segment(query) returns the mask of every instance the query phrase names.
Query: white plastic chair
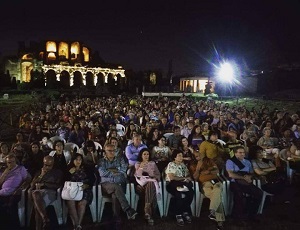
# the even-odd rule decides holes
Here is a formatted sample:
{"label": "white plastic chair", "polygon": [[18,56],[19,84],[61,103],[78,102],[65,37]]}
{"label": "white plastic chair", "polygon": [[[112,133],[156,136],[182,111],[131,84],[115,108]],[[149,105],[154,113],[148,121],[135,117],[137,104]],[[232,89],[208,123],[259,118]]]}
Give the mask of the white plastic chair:
{"label": "white plastic chair", "polygon": [[[263,190],[261,191],[263,191],[263,195],[260,205],[258,209],[258,213],[257,211],[258,214],[262,214],[265,202],[266,197],[269,196],[272,198],[275,195],[270,193],[269,193]],[[256,185],[257,187],[261,188],[261,180],[259,179],[255,179]]]}
{"label": "white plastic chair", "polygon": [[[94,223],[96,223],[98,219],[97,218],[97,211],[98,206],[97,203],[98,197],[97,199],[98,190],[97,192],[98,186],[96,185],[94,185],[92,189],[93,197],[93,199],[90,205],[89,206],[93,222]],[[63,216],[64,220],[63,223],[66,224],[67,222],[68,212],[68,208],[65,201],[62,202],[63,206]]]}
{"label": "white plastic chair", "polygon": [[165,133],[162,135],[166,138],[166,142],[170,136],[174,134],[173,132],[168,132],[170,133]]}
{"label": "white plastic chair", "polygon": [[[64,214],[63,206],[61,196],[61,188],[58,188],[57,191],[57,199],[50,204],[51,205],[54,207],[57,219],[59,225],[62,225],[64,222],[64,218],[63,214]],[[33,207],[33,201],[30,199],[28,199],[27,206],[27,224],[28,228],[30,225],[30,221],[32,213]],[[28,191],[30,191],[29,189]]]}
{"label": "white plastic chair", "polygon": [[286,149],[282,150],[281,150],[279,154],[281,161],[283,164],[285,168],[286,173],[289,183],[292,184],[293,178],[293,176],[295,172],[295,170],[291,169],[290,166],[289,161],[286,156]]}
{"label": "white plastic chair", "polygon": [[[164,212],[164,216],[166,216],[168,215],[169,207],[172,196],[172,194],[171,194],[167,191],[166,186],[165,174],[163,171],[162,178],[163,192]],[[195,195],[194,193],[194,198],[190,206],[191,208],[192,216],[195,216],[196,208],[195,199]],[[195,192],[195,187],[194,190]]]}
{"label": "white plastic chair", "polygon": [[126,129],[124,125],[120,124],[116,124],[116,127],[118,135],[121,136],[121,137],[125,135],[125,133]]}
{"label": "white plastic chair", "polygon": [[[130,187],[131,201],[131,207],[133,207],[136,211],[137,209],[139,198],[139,193],[138,195],[135,191],[135,187],[134,183],[130,183]],[[157,204],[159,211],[160,217],[162,217],[164,216],[163,199],[162,184],[161,180],[159,183],[161,198],[160,200],[157,200]]]}
{"label": "white plastic chair", "polygon": [[66,142],[67,141],[63,138],[59,136],[53,136],[48,139],[53,143],[57,140],[62,140],[65,144]]}
{"label": "white plastic chair", "polygon": [[[199,182],[195,181],[195,186],[196,208],[196,217],[200,217],[203,201],[204,198],[208,198],[200,191]],[[227,214],[227,209],[226,211],[227,203],[227,182],[221,178],[219,178],[222,183],[222,202],[225,214],[226,216]]]}
{"label": "white plastic chair", "polygon": [[80,149],[78,145],[72,142],[66,142],[64,146],[64,150],[67,151],[69,151],[71,154],[72,156],[74,152],[74,149],[76,153],[79,153],[79,149]]}
{"label": "white plastic chair", "polygon": [[[112,202],[112,200],[111,196],[107,196],[102,193],[101,183],[100,185],[99,183],[98,188],[98,218],[98,222],[101,222],[103,211],[104,211],[105,203],[110,202]],[[126,191],[125,196],[129,204],[130,204],[130,185],[128,182],[126,185]]]}
{"label": "white plastic chair", "polygon": [[[97,152],[101,151],[103,149],[101,144],[95,141],[93,141],[95,145],[95,148]],[[83,143],[81,148],[84,148],[85,143]]]}
{"label": "white plastic chair", "polygon": [[21,196],[21,198],[19,202],[18,203],[18,214],[20,225],[20,227],[25,227],[26,223],[26,217],[25,213],[26,209],[25,203],[26,201],[26,193],[27,189],[25,188],[26,189],[22,189]]}

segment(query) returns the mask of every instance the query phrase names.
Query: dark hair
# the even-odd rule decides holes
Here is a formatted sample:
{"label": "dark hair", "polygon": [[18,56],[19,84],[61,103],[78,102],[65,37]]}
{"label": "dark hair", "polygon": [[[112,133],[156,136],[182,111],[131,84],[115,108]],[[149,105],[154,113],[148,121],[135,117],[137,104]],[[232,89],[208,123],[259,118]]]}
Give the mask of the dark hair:
{"label": "dark hair", "polygon": [[53,148],[55,149],[57,143],[62,143],[62,144],[64,148],[65,144],[63,140],[55,140],[53,144]]}
{"label": "dark hair", "polygon": [[74,162],[74,161],[78,156],[81,157],[82,160],[81,167],[84,167],[84,162],[83,155],[79,153],[75,153],[72,157],[70,163],[68,165],[68,169],[70,169],[74,167],[75,167]]}
{"label": "dark hair", "polygon": [[213,130],[209,131],[208,138],[209,140],[211,136],[214,135],[218,136],[218,133],[215,131],[211,131]]}
{"label": "dark hair", "polygon": [[[181,136],[179,141],[178,144],[178,148],[182,149],[183,147],[183,145],[182,140],[185,139],[186,139],[188,143],[188,139],[187,137],[183,136]],[[189,145],[190,144],[188,144],[188,145]]]}
{"label": "dark hair", "polygon": [[235,153],[239,150],[237,149],[241,149],[245,150],[246,149],[242,146],[237,146],[233,148],[233,152]]}
{"label": "dark hair", "polygon": [[84,145],[83,151],[86,156],[87,152],[87,148],[89,147],[92,147],[94,152],[96,149],[95,144],[93,140],[87,140]]}
{"label": "dark hair", "polygon": [[166,140],[166,138],[163,134],[159,134],[157,140],[159,140],[163,138]]}
{"label": "dark hair", "polygon": [[138,162],[142,162],[143,161],[142,156],[142,154],[146,151],[150,152],[149,153],[149,161],[153,160],[151,158],[151,152],[148,148],[144,148],[142,149],[141,149],[138,155],[137,160]]}
{"label": "dark hair", "polygon": [[177,149],[174,149],[171,156],[171,160],[174,161],[175,157],[176,158],[179,153],[181,153],[183,152]]}
{"label": "dark hair", "polygon": [[40,145],[39,141],[33,141],[30,145],[32,148],[32,145],[37,145],[40,149]]}
{"label": "dark hair", "polygon": [[249,147],[249,151],[248,156],[250,160],[257,159],[257,152],[259,151],[263,151],[263,148],[257,145],[254,145]]}

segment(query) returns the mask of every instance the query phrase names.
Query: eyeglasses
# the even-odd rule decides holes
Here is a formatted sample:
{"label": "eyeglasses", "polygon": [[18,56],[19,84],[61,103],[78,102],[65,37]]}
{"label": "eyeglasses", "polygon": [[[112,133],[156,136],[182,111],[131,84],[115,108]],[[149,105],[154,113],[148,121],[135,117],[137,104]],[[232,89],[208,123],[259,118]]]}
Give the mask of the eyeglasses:
{"label": "eyeglasses", "polygon": [[107,149],[107,150],[104,151],[110,152],[114,152],[114,150]]}

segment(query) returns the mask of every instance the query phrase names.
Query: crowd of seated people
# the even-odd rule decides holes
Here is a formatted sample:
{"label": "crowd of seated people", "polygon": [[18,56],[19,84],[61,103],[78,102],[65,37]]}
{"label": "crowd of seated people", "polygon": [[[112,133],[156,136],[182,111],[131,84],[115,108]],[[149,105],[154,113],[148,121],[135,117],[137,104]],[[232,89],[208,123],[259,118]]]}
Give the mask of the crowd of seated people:
{"label": "crowd of seated people", "polygon": [[[209,181],[203,178],[203,174],[211,174],[215,178],[214,171],[207,170],[211,167],[217,167],[219,173],[223,173],[230,177],[234,199],[233,212],[234,216],[239,217],[241,207],[236,204],[240,199],[242,189],[234,185],[235,179],[246,178],[245,181],[251,181],[253,176],[262,176],[270,169],[264,169],[268,165],[271,170],[284,171],[284,165],[281,161],[280,152],[284,151],[293,168],[299,173],[299,151],[293,146],[299,146],[299,140],[298,127],[300,123],[298,114],[290,114],[286,111],[270,110],[266,107],[248,109],[244,106],[230,106],[225,103],[212,100],[202,101],[184,97],[173,99],[167,97],[135,98],[136,103],[130,104],[131,99],[125,96],[119,97],[110,96],[93,99],[87,98],[63,99],[57,104],[48,104],[43,108],[20,115],[19,130],[15,135],[17,139],[12,143],[1,142],[0,147],[0,182],[1,190],[7,175],[7,158],[13,153],[18,165],[24,167],[33,179],[31,195],[35,205],[35,214],[40,216],[37,226],[47,228],[49,225],[47,216],[40,207],[40,198],[45,196],[44,192],[34,192],[47,187],[47,180],[42,181],[47,171],[47,164],[61,172],[62,178],[52,190],[49,194],[56,193],[56,188],[62,186],[62,182],[74,177],[81,169],[80,160],[88,172],[100,173],[96,178],[101,178],[102,189],[104,193],[111,195],[120,203],[123,211],[127,212],[128,218],[132,218],[137,214],[125,200],[122,194],[124,183],[131,182],[138,186],[135,177],[135,169],[140,169],[144,161],[155,162],[160,176],[156,180],[167,180],[167,189],[174,196],[179,199],[174,181],[198,179],[206,195],[212,200]],[[81,229],[83,211],[75,208],[73,203],[68,202],[69,212],[75,229]],[[145,217],[149,224],[153,224],[152,206],[154,190],[151,184],[150,194],[146,195]],[[212,212],[210,216],[217,220],[219,229],[225,219],[223,215],[223,209],[218,202],[209,207]],[[185,207],[181,207],[179,203],[176,223],[181,226],[191,222],[190,214]],[[252,175],[237,175],[236,170],[243,167],[239,162],[243,162],[247,160],[244,171]],[[179,172],[178,167],[186,170],[182,164],[189,169],[196,161],[197,165],[190,174]],[[71,142],[80,148],[73,151],[65,149],[65,144]],[[114,218],[119,223],[119,208],[115,205]],[[141,151],[146,149],[150,158],[145,159]],[[89,194],[81,204],[89,204],[90,200]],[[258,200],[261,195],[260,190],[254,190]],[[267,159],[269,163],[262,163],[261,158]],[[190,202],[188,192],[184,199]],[[96,149],[95,143],[99,144],[102,149]],[[271,192],[265,184],[261,187]],[[75,174],[71,172],[74,168],[77,170]],[[86,186],[90,190],[90,181]],[[117,164],[110,169],[110,164]],[[129,167],[132,172],[127,174]],[[254,151],[253,147],[260,147]],[[126,129],[121,130],[120,125]]]}

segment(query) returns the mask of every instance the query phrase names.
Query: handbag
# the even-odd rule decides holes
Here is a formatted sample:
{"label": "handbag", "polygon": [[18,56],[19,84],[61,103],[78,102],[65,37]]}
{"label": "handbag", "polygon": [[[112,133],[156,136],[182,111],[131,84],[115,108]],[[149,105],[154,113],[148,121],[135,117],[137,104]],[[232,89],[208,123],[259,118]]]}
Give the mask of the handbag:
{"label": "handbag", "polygon": [[62,199],[67,200],[71,200],[78,201],[82,200],[83,196],[83,192],[82,185],[83,187],[83,182],[79,182],[65,181],[63,189],[61,195]]}

